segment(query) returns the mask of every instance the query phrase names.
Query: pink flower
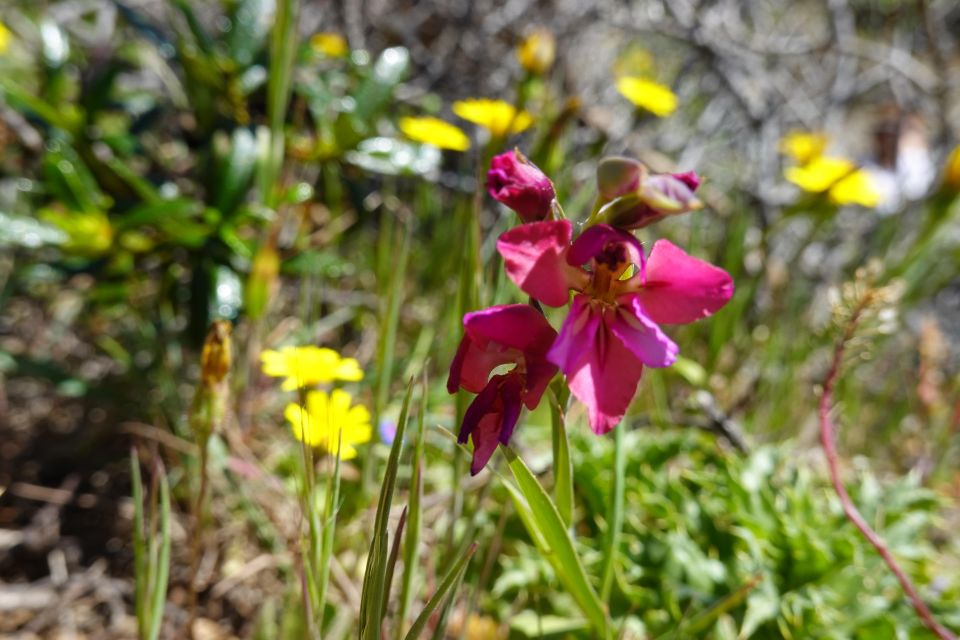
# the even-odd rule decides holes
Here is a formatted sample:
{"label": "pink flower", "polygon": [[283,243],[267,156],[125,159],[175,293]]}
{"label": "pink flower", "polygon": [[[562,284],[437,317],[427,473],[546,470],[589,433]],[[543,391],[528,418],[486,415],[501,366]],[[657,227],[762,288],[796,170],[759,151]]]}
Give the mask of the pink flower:
{"label": "pink flower", "polygon": [[589,227],[571,245],[572,227],[568,220],[527,223],[503,233],[497,243],[509,277],[525,292],[548,306],[565,306],[571,289],[576,292],[568,315],[547,357],[566,374],[572,393],[587,406],[592,429],[599,434],[608,432],[621,420],[633,398],[644,366],[668,367],[675,361],[679,348],[660,330],[659,324],[686,324],[715,313],[733,294],[733,279],[723,270],[690,256],[667,240],[656,241],[647,259],[638,240],[628,233],[604,224]]}
{"label": "pink flower", "polygon": [[[547,386],[557,371],[557,366],[545,358],[557,335],[541,313],[532,306],[521,304],[497,306],[467,314],[464,318],[465,334],[452,363],[446,387],[452,395],[459,387],[478,394],[466,411],[458,438],[461,445],[471,436],[474,447],[471,474],[475,475],[484,467],[499,443],[508,444],[523,406],[532,410],[537,406]],[[489,377],[493,369],[512,364],[511,370]]]}
{"label": "pink flower", "polygon": [[491,167],[487,175],[487,189],[492,197],[517,212],[524,222],[543,220],[549,215],[556,194],[552,183],[544,173],[517,150],[504,153],[493,158],[491,162]]}

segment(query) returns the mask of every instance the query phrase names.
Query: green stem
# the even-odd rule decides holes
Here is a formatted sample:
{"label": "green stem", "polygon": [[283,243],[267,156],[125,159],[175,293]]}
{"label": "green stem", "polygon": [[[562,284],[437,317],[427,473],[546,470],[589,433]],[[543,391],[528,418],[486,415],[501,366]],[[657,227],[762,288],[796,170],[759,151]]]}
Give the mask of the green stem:
{"label": "green stem", "polygon": [[624,514],[626,451],[624,442],[626,425],[621,422],[614,431],[614,459],[613,498],[608,507],[607,518],[608,529],[605,540],[600,597],[605,603],[609,600],[613,583],[615,561],[620,542]]}

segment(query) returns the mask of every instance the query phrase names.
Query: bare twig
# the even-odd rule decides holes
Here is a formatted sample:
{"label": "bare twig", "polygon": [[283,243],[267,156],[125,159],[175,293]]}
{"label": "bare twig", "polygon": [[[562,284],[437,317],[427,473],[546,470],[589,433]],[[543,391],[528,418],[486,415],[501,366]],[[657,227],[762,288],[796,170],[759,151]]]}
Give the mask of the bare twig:
{"label": "bare twig", "polygon": [[866,297],[854,310],[847,323],[842,337],[835,347],[831,364],[823,383],[822,393],[818,404],[818,414],[821,431],[821,441],[826,457],[833,486],[841,502],[846,517],[861,533],[876,550],[896,577],[910,600],[917,614],[925,625],[942,640],[956,640],[956,636],[936,621],[914,585],[893,556],[883,540],[864,519],[852,501],[841,478],[835,440],[835,427],[830,415],[833,391],[840,372],[847,345],[854,337],[857,325],[869,302]]}

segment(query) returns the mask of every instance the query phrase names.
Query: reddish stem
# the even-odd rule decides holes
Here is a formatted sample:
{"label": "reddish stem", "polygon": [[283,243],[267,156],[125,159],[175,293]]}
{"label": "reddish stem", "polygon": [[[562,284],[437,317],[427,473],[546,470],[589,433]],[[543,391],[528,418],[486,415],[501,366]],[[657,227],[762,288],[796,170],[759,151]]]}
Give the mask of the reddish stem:
{"label": "reddish stem", "polygon": [[923,623],[941,640],[957,640],[956,636],[936,621],[926,604],[921,598],[914,585],[893,556],[883,540],[868,524],[853,503],[842,481],[835,443],[835,427],[829,415],[834,387],[839,375],[846,345],[853,336],[858,321],[864,309],[863,304],[856,309],[847,326],[844,335],[835,348],[830,368],[824,380],[822,394],[819,401],[818,412],[821,431],[821,441],[827,460],[833,486],[840,500],[846,517],[861,533],[876,550],[897,578]]}

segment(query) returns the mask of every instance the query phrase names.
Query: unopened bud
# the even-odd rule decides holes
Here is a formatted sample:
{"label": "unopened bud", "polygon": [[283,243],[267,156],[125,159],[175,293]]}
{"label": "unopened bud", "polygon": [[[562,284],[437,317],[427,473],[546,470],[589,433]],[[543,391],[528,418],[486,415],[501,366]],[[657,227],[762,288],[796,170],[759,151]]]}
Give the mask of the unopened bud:
{"label": "unopened bud", "polygon": [[543,28],[532,31],[517,49],[517,56],[520,63],[526,70],[535,75],[543,75],[551,68],[554,62],[556,53],[556,41],[552,32]]}
{"label": "unopened bud", "polygon": [[556,195],[552,182],[538,167],[531,162],[518,150],[513,150],[494,157],[491,161],[491,167],[487,175],[487,189],[492,197],[517,212],[524,223],[543,220],[550,214]]}

